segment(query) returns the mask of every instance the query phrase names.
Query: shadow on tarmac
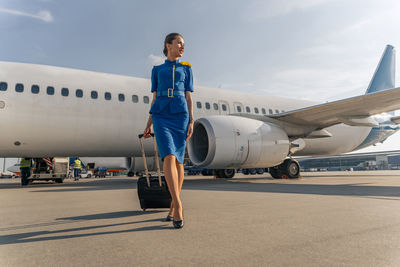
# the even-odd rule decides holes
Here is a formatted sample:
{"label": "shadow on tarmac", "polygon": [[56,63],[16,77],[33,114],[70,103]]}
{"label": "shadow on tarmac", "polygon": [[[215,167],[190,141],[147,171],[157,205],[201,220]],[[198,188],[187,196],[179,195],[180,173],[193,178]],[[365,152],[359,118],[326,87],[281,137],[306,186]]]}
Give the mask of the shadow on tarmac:
{"label": "shadow on tarmac", "polygon": [[[86,231],[90,231],[99,229],[103,229],[111,227],[116,227],[134,225],[141,223],[156,222],[164,221],[161,219],[154,219],[130,222],[80,227],[59,230],[41,231],[28,232],[6,235],[0,235],[0,245],[14,244],[19,243],[26,243],[42,241],[48,241],[65,239],[112,234],[146,231],[161,230],[169,230],[173,229],[172,225],[163,225],[140,227],[131,229],[110,231],[104,231],[92,233],[81,233],[60,235],[60,234],[73,232]],[[55,220],[62,220],[62,222],[57,222],[45,224],[26,225],[11,229],[0,229],[1,230],[10,230],[23,229],[35,227],[50,226],[62,224],[75,223],[77,221],[81,221],[105,219],[111,219],[134,216],[145,214],[141,211],[122,211],[120,212],[116,212],[96,214],[74,217],[58,218]],[[153,210],[155,211],[148,211],[145,213],[158,213],[163,211]],[[47,235],[43,237],[39,237],[39,236]],[[54,236],[47,236],[49,235],[56,235]]]}

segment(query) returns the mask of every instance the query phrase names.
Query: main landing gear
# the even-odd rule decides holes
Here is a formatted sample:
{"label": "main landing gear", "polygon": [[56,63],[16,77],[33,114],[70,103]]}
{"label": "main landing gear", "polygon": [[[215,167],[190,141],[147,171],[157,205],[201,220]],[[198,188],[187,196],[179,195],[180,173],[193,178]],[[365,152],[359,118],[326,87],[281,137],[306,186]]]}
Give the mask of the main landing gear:
{"label": "main landing gear", "polygon": [[300,174],[300,168],[299,163],[295,160],[289,158],[279,165],[274,167],[269,167],[269,171],[272,177],[276,179],[288,178],[293,179],[298,178]]}

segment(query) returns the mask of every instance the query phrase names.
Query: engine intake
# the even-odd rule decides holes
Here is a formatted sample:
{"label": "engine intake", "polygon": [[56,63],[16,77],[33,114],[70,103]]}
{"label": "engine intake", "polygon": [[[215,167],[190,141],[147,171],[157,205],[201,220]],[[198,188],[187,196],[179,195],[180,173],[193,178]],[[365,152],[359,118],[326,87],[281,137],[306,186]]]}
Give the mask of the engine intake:
{"label": "engine intake", "polygon": [[264,122],[252,119],[234,116],[219,116],[217,115],[200,118],[195,123],[192,137],[188,143],[188,151],[190,160],[197,166],[217,169],[222,168],[251,168],[275,166],[281,163],[287,156],[289,152],[289,141],[286,132],[274,124]]}

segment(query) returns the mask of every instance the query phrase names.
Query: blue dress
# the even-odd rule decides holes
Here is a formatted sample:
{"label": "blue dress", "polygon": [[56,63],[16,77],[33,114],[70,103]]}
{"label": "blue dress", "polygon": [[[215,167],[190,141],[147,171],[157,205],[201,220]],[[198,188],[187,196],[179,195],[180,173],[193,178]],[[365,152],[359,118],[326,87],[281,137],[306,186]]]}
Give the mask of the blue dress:
{"label": "blue dress", "polygon": [[185,152],[186,144],[187,131],[189,123],[189,115],[185,93],[187,91],[193,92],[193,76],[191,67],[182,64],[177,61],[173,61],[165,60],[164,64],[153,67],[151,79],[152,85],[151,92],[157,92],[157,96],[151,108],[149,113],[152,114],[153,127],[159,152],[162,159],[169,154],[175,155],[178,161],[183,164]]}

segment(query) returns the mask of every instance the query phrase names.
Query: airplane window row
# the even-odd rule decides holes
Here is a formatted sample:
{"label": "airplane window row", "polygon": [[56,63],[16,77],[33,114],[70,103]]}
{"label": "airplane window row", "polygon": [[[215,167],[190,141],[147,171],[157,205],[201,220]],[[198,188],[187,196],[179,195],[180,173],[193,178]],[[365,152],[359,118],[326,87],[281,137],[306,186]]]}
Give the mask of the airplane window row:
{"label": "airplane window row", "polygon": [[[209,102],[205,102],[205,109],[210,110],[211,108],[211,106]],[[197,100],[196,105],[198,109],[202,109],[202,103],[198,101]],[[239,105],[237,106],[236,107],[236,111],[239,113],[243,112],[242,111],[242,107]],[[213,109],[215,110],[219,110],[219,106],[217,103],[213,103]],[[227,105],[222,103],[221,108],[223,111],[227,111]],[[254,108],[254,112],[255,114],[259,114],[260,112],[259,108],[255,107]],[[261,113],[266,116],[267,112],[265,108],[261,108]],[[251,108],[248,106],[246,106],[245,109],[247,113],[251,113]],[[275,113],[286,112],[283,110],[279,111],[277,108],[275,111]],[[274,114],[273,110],[271,109],[268,110],[269,114]]]}
{"label": "airplane window row", "polygon": [[[20,93],[24,92],[24,85],[20,83],[17,83],[15,87],[15,91],[19,93]],[[39,94],[41,88],[37,85],[32,85],[31,88],[31,93],[35,94]],[[47,86],[46,91],[47,95],[54,95],[55,93],[55,89],[51,86]],[[61,91],[61,95],[65,97],[69,97],[70,91],[68,88],[62,88]],[[83,97],[84,93],[82,89],[76,89],[75,92],[75,96],[79,98]],[[5,82],[0,82],[0,91],[6,91],[8,88],[8,84]],[[93,99],[98,99],[99,95],[97,91],[94,90],[90,92],[90,97]],[[110,92],[105,92],[104,95],[104,99],[107,100],[111,100],[112,96]],[[118,99],[121,103],[125,101],[125,95],[121,93],[118,94]],[[139,99],[138,95],[132,95],[132,102],[134,103],[138,103]],[[148,96],[144,96],[143,98],[143,102],[147,104],[151,102]]]}

